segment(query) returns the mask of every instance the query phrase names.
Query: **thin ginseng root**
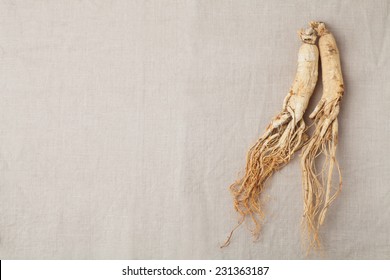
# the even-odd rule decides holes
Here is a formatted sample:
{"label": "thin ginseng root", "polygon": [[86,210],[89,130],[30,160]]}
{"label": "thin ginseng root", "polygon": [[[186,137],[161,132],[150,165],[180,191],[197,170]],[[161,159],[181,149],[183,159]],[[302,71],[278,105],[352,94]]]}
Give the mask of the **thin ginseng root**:
{"label": "thin ginseng root", "polygon": [[239,213],[240,218],[237,226],[233,229],[225,243],[222,247],[229,245],[233,232],[249,217],[252,225],[251,232],[256,240],[259,236],[261,226],[265,216],[263,204],[261,200],[261,196],[264,191],[266,181],[278,170],[290,161],[295,151],[301,148],[304,143],[308,138],[305,132],[306,127],[303,117],[305,111],[316,84],[318,76],[318,50],[315,44],[316,36],[314,29],[310,28],[305,30],[300,30],[299,35],[303,43],[299,51],[298,58],[298,67],[296,77],[289,93],[284,100],[282,111],[273,119],[262,136],[258,140],[250,149],[247,153],[245,175],[230,186],[230,190],[233,196],[235,210]]}
{"label": "thin ginseng root", "polygon": [[[317,249],[321,248],[321,242],[319,234],[319,230],[325,219],[329,207],[341,190],[342,184],[342,178],[339,166],[336,157],[336,152],[338,141],[338,122],[337,118],[339,111],[339,104],[344,92],[343,80],[341,70],[339,54],[335,40],[332,34],[326,29],[324,24],[319,22],[312,22],[311,25],[317,32],[320,37],[319,42],[320,57],[322,66],[323,84],[323,96],[313,112],[309,117],[315,120],[315,130],[307,145],[303,149],[301,157],[301,164],[303,181],[304,213],[303,225],[307,234],[307,245],[308,253],[312,248]],[[332,183],[334,168],[338,169],[339,184],[335,189]],[[316,166],[319,162],[322,155],[325,157],[321,171],[317,173]]]}

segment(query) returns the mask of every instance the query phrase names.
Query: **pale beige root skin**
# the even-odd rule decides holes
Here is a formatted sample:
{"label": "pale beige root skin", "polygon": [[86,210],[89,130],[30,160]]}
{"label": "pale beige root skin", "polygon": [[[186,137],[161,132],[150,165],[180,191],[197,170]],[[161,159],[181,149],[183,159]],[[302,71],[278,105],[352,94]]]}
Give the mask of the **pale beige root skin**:
{"label": "pale beige root skin", "polygon": [[[344,86],[341,69],[339,53],[334,36],[328,31],[323,23],[317,22],[311,22],[310,24],[317,32],[320,37],[318,42],[322,67],[323,89],[323,94],[320,101],[310,116],[315,119],[315,130],[307,145],[303,149],[301,157],[301,164],[303,180],[304,212],[303,219],[303,224],[308,234],[308,253],[312,248],[317,249],[321,247],[319,232],[320,227],[323,223],[326,216],[327,210],[338,194],[341,189],[342,183],[342,179],[336,156],[336,152],[338,140],[338,122],[337,118],[339,111],[339,104],[344,92]],[[316,171],[316,164],[321,153],[325,155],[325,161],[323,167],[320,171]],[[334,188],[332,184],[333,171],[336,167],[338,171],[339,181],[338,187]]]}
{"label": "pale beige root skin", "polygon": [[272,120],[264,133],[250,149],[247,155],[245,175],[230,186],[234,201],[234,205],[235,209],[240,215],[239,223],[229,236],[223,247],[228,245],[233,232],[247,217],[251,218],[253,228],[251,228],[252,233],[257,240],[264,215],[263,207],[260,198],[267,180],[272,174],[289,162],[294,152],[302,147],[303,144],[308,138],[304,132],[306,127],[303,119],[303,115],[307,107],[310,98],[314,90],[318,76],[318,64],[319,54],[318,49],[315,43],[317,37],[313,28],[308,29],[299,31],[299,36],[303,43],[299,50],[297,72],[292,86],[288,94],[284,99],[282,111],[276,116]]}

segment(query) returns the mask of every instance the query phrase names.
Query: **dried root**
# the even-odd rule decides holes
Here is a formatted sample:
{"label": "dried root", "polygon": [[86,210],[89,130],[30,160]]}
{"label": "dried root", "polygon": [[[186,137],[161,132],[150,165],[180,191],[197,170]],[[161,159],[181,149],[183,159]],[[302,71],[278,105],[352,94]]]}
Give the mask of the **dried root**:
{"label": "dried root", "polygon": [[304,134],[305,128],[305,124],[302,119],[296,124],[292,120],[287,124],[275,129],[265,138],[260,138],[258,142],[250,149],[247,156],[246,171],[245,176],[231,185],[230,189],[234,198],[234,206],[236,211],[243,217],[250,216],[254,224],[252,232],[256,240],[260,234],[261,223],[265,216],[263,211],[263,207],[259,198],[263,192],[265,187],[265,183],[272,174],[281,168],[291,160],[292,156],[302,145],[307,138],[306,134]]}
{"label": "dried root", "polygon": [[[303,149],[301,157],[301,164],[303,180],[304,212],[304,216],[303,224],[308,234],[308,251],[313,248],[317,249],[321,247],[321,242],[319,236],[319,230],[325,219],[328,208],[338,195],[342,185],[342,179],[336,156],[336,152],[338,140],[338,122],[337,118],[339,111],[339,104],[344,92],[344,88],[339,56],[339,52],[333,35],[328,31],[323,23],[317,22],[312,22],[311,25],[317,32],[320,37],[319,42],[320,57],[322,66],[323,84],[323,96],[313,112],[309,117],[315,120],[315,130],[307,145]],[[339,181],[338,187],[334,189],[332,185],[333,172],[336,167],[338,169]],[[322,168],[319,172],[315,169],[320,155],[324,155],[325,159]]]}
{"label": "dried root", "polygon": [[[303,115],[307,107],[310,98],[314,90],[318,76],[318,50],[315,44],[317,36],[313,28],[299,31],[299,35],[303,43],[299,51],[298,58],[298,65],[296,77],[289,93],[284,100],[282,112],[277,115],[271,122],[264,133],[259,139],[250,149],[247,154],[245,175],[240,179],[231,185],[230,189],[234,199],[234,207],[240,216],[239,225],[232,232],[240,225],[243,223],[246,217],[250,217],[253,227],[251,230],[255,240],[259,237],[261,227],[264,217],[264,208],[260,199],[264,191],[266,181],[278,170],[290,161],[295,151],[301,148],[304,143],[308,138],[305,133],[305,123],[303,119]],[[228,238],[223,247],[229,244],[232,233],[231,233]]]}

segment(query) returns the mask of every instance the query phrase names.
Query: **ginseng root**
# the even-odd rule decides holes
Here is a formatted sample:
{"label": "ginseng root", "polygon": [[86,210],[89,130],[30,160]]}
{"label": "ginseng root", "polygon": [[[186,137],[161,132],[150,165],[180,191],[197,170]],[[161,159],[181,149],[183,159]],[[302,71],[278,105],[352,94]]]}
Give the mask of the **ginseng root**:
{"label": "ginseng root", "polygon": [[236,228],[244,222],[245,218],[249,216],[252,222],[252,233],[255,239],[258,238],[260,230],[264,217],[263,205],[260,199],[263,192],[266,181],[274,172],[278,170],[290,161],[294,152],[301,148],[303,144],[308,138],[304,131],[306,127],[303,116],[315,87],[318,76],[318,62],[319,56],[318,49],[315,43],[317,36],[313,28],[298,31],[299,36],[303,43],[299,50],[298,59],[297,73],[291,88],[284,100],[282,110],[278,115],[274,117],[264,133],[250,149],[247,155],[245,175],[230,186],[234,201],[234,207],[240,216],[239,223],[229,236],[223,247],[228,245],[233,232]]}
{"label": "ginseng root", "polygon": [[[315,130],[307,145],[303,149],[301,157],[301,164],[303,180],[304,212],[303,224],[308,234],[308,251],[312,248],[320,248],[321,244],[319,236],[319,230],[324,221],[327,211],[329,207],[336,197],[341,189],[342,183],[342,179],[336,156],[336,151],[338,139],[338,122],[337,118],[339,111],[339,104],[344,92],[344,86],[340,63],[339,53],[334,36],[328,31],[323,22],[310,22],[311,27],[315,29],[319,37],[319,49],[322,68],[323,90],[322,98],[312,113],[309,117],[315,120]],[[335,189],[332,185],[333,172],[336,167],[338,170],[339,184]],[[320,173],[316,171],[316,164],[320,159],[322,153],[325,157]]]}

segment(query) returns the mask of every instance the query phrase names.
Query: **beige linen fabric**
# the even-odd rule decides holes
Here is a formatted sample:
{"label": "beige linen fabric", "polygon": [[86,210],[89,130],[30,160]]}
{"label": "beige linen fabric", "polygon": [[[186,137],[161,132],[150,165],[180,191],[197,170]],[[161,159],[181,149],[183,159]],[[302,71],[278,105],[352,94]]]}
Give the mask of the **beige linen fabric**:
{"label": "beige linen fabric", "polygon": [[[0,259],[300,259],[305,257],[301,249],[300,226],[302,212],[301,177],[298,156],[269,182],[267,217],[259,242],[253,244],[249,232],[243,227],[236,232],[229,247],[221,250],[219,246],[237,221],[227,187],[243,169],[246,151],[262,132],[270,120],[280,109],[295,75],[299,42],[296,31],[312,20],[325,21],[335,36],[340,50],[346,90],[339,118],[339,142],[338,155],[344,178],[343,192],[329,211],[323,234],[326,251],[323,258],[350,259],[388,259],[390,255],[390,150],[389,146],[390,132],[390,21],[388,1],[178,1],[0,1]],[[313,109],[322,94],[320,82],[308,110]]]}

